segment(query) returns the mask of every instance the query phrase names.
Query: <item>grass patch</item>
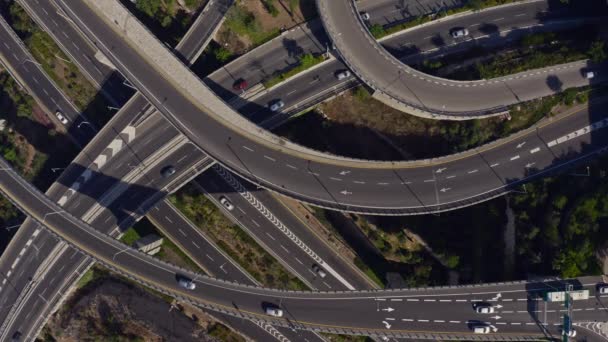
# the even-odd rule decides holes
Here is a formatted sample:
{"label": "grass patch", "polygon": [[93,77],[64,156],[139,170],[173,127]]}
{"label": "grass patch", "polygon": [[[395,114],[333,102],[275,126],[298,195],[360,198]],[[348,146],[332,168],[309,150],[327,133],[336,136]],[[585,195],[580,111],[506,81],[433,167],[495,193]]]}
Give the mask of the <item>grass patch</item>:
{"label": "grass patch", "polygon": [[263,82],[264,85],[267,89],[288,79],[306,70],[311,68],[320,63],[326,60],[324,55],[315,56],[311,54],[305,54],[301,56],[300,55],[297,65],[285,72],[280,73],[271,77]]}
{"label": "grass patch", "polygon": [[97,279],[99,279],[102,275],[106,275],[101,273],[95,268],[93,267],[87,270],[80,278],[77,282],[76,287],[78,289],[84,288],[86,286],[90,283]]}
{"label": "grass patch", "polygon": [[122,242],[130,246],[134,246],[135,241],[139,240],[141,237],[137,231],[132,227],[130,227],[125,231],[120,239]]}
{"label": "grass patch", "polygon": [[300,280],[287,272],[282,265],[253,240],[249,235],[236,225],[232,224],[215,205],[192,185],[186,185],[170,198],[171,202],[187,217],[196,225],[224,251],[242,267],[263,285],[283,289],[305,290],[309,289]]}

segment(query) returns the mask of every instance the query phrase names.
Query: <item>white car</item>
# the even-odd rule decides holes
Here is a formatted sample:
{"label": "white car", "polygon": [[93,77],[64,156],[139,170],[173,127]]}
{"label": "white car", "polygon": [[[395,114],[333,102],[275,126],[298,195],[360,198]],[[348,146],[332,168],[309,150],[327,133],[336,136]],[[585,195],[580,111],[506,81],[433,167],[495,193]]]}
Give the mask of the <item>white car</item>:
{"label": "white car", "polygon": [[490,314],[495,312],[495,308],[492,306],[477,306],[475,309],[476,312],[482,314]]}
{"label": "white car", "polygon": [[464,28],[459,28],[455,29],[452,29],[450,33],[453,38],[457,38],[464,37],[469,35],[469,33],[468,29]]}
{"label": "white car", "polygon": [[598,293],[601,294],[608,294],[608,285],[602,285],[598,286]]}
{"label": "white car", "polygon": [[326,273],[318,264],[314,264],[312,267],[312,269],[320,278],[324,278],[326,277]]}
{"label": "white car", "polygon": [[344,70],[337,72],[335,75],[338,80],[342,80],[347,78],[351,76],[351,74],[349,70]]}
{"label": "white car", "polygon": [[595,77],[595,73],[591,71],[587,71],[586,73],[585,71],[585,78],[588,79],[593,79]]}
{"label": "white car", "polygon": [[283,310],[279,308],[273,307],[267,307],[265,310],[266,314],[275,317],[283,317]]}
{"label": "white car", "polygon": [[182,287],[189,290],[193,290],[196,288],[196,284],[191,280],[187,278],[183,277],[180,277],[178,280],[178,284]]}
{"label": "white car", "polygon": [[369,13],[367,12],[361,12],[359,13],[362,19],[367,21],[370,20],[371,17]]}
{"label": "white car", "polygon": [[234,206],[226,197],[222,196],[221,198],[220,196],[220,202],[227,210],[232,211],[234,208]]}
{"label": "white car", "polygon": [[476,334],[488,334],[490,331],[491,330],[489,326],[483,325],[478,325],[473,327],[473,332]]}
{"label": "white car", "polygon": [[281,99],[270,104],[269,109],[273,112],[275,112],[284,107],[285,104],[284,103]]}
{"label": "white car", "polygon": [[65,125],[68,124],[68,119],[59,111],[58,110],[55,114],[57,118],[61,123]]}

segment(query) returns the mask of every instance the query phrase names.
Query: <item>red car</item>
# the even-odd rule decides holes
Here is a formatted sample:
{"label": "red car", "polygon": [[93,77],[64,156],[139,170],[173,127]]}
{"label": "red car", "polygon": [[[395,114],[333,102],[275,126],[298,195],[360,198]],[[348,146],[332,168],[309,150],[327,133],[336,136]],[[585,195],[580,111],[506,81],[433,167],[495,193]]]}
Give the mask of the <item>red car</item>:
{"label": "red car", "polygon": [[242,91],[248,87],[248,85],[247,81],[243,79],[240,79],[236,81],[233,86],[233,89],[237,91]]}

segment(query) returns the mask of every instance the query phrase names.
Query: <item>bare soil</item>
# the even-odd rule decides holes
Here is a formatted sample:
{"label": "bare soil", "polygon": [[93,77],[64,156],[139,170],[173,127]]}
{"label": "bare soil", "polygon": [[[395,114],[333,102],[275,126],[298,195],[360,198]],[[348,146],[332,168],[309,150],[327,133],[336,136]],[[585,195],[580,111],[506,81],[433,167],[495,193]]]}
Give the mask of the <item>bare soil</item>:
{"label": "bare soil", "polygon": [[[314,0],[299,0],[300,5],[294,7],[294,11],[292,12],[289,5],[290,0],[275,0],[274,5],[278,9],[278,14],[275,18],[265,9],[261,0],[237,0],[235,6],[238,4],[253,14],[256,19],[260,24],[263,30],[267,32],[277,29],[289,29],[301,23],[305,22],[314,10]],[[234,54],[239,55],[247,52],[253,45],[249,37],[237,34],[229,29],[225,25],[220,28],[215,38],[216,42]]]}
{"label": "bare soil", "polygon": [[218,341],[218,339],[209,336],[206,331],[213,322],[210,317],[201,312],[196,313],[196,319],[192,319],[192,308],[189,308],[189,317],[182,312],[179,305],[172,305],[142,289],[117,279],[105,278],[94,283],[75,293],[74,297],[68,300],[65,306],[52,316],[43,332],[47,341],[51,337],[57,341],[93,341],[102,340],[125,341]]}

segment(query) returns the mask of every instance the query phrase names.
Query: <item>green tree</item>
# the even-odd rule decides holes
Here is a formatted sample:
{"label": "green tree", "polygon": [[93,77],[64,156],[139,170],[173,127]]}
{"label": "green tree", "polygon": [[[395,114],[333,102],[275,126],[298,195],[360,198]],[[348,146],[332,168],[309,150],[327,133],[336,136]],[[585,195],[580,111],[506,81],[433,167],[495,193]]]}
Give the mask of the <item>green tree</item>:
{"label": "green tree", "polygon": [[604,41],[599,40],[594,42],[593,42],[590,47],[587,54],[592,61],[598,63],[603,62],[607,58]]}
{"label": "green tree", "polygon": [[231,58],[232,57],[232,53],[230,51],[223,47],[220,47],[214,50],[214,55],[216,59],[220,62],[225,62]]}
{"label": "green tree", "polygon": [[378,24],[373,24],[369,29],[371,34],[377,39],[383,37],[386,33],[386,32],[382,25]]}

